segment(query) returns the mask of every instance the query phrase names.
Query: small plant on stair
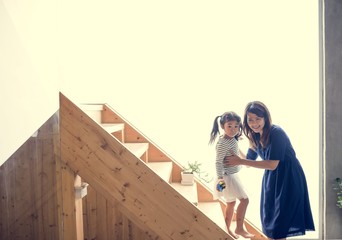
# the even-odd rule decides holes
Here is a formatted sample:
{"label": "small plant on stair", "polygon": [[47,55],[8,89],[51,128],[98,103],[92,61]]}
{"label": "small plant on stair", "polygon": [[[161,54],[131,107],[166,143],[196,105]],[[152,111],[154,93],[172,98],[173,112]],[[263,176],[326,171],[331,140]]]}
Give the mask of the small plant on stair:
{"label": "small plant on stair", "polygon": [[202,172],[200,166],[201,168],[202,163],[200,163],[197,161],[193,162],[188,162],[188,163],[187,167],[185,167],[181,174],[182,175],[182,179],[181,183],[184,185],[193,185],[194,183],[194,176],[195,174],[199,177],[198,178],[208,183],[212,181],[212,179],[209,179],[209,174],[203,171]]}

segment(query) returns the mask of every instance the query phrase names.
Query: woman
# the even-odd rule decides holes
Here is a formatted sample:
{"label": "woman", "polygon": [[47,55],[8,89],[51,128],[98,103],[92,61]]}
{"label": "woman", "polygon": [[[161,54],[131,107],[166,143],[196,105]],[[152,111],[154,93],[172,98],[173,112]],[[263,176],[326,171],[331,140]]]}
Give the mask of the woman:
{"label": "woman", "polygon": [[[311,210],[306,180],[303,170],[287,135],[282,128],[276,125],[272,124],[271,118],[268,108],[261,102],[255,101],[247,104],[244,115],[243,125],[243,132],[249,140],[250,144],[245,160],[236,155],[231,156],[226,158],[228,166],[240,165],[244,165],[257,168],[265,169],[262,184],[262,188],[260,206],[261,221],[264,234],[270,239],[285,239],[292,236],[305,235],[306,231],[315,231]],[[259,155],[263,161],[255,161]]]}

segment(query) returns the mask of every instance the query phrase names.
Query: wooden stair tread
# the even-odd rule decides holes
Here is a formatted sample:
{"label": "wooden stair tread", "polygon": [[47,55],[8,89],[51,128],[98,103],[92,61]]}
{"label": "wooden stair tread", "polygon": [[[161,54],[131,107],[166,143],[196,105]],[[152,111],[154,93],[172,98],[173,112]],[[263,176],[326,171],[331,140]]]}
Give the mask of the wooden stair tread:
{"label": "wooden stair tread", "polygon": [[84,111],[90,117],[95,121],[100,124],[101,122],[101,117],[102,119],[101,113],[103,109],[103,104],[79,104],[78,107]]}
{"label": "wooden stair tread", "polygon": [[[198,204],[198,208],[204,213],[213,221],[219,226],[227,232],[228,232],[225,222],[225,221],[221,206],[219,202],[199,202]],[[236,222],[233,218],[233,220],[231,223],[231,229],[233,229],[233,231],[236,227]],[[239,236],[238,240],[239,239],[251,239],[249,238],[244,238],[243,236]]]}
{"label": "wooden stair tread", "polygon": [[180,183],[175,182],[171,183],[172,187],[178,191],[178,192],[192,203],[195,205],[199,204],[198,203],[197,186],[197,183],[195,183],[191,186],[192,185],[183,185]]}
{"label": "wooden stair tread", "polygon": [[139,158],[145,153],[148,149],[149,144],[147,143],[124,143],[124,144],[133,154]]}
{"label": "wooden stair tread", "polygon": [[84,111],[102,111],[103,109],[103,104],[78,104],[78,107]]}
{"label": "wooden stair tread", "polygon": [[103,123],[101,124],[104,129],[110,133],[119,132],[117,131],[122,131],[124,128],[124,124],[122,123]]}
{"label": "wooden stair tread", "polygon": [[204,213],[214,222],[219,226],[226,231],[227,231],[227,227],[226,226],[224,217],[221,206],[219,202],[199,202],[198,204],[198,208]]}
{"label": "wooden stair tread", "polygon": [[172,171],[172,162],[148,162],[147,165],[163,179],[167,182],[171,181],[170,180],[171,175]]}

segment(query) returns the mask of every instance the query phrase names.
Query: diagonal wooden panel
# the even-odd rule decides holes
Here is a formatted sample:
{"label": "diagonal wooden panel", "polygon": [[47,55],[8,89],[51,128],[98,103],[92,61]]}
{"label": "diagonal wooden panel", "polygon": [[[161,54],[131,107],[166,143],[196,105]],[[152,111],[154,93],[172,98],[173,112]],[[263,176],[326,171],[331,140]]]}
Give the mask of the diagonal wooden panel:
{"label": "diagonal wooden panel", "polygon": [[121,143],[90,118],[72,102],[60,93],[60,122],[61,144],[61,158],[65,163],[108,200],[116,200],[120,205],[120,210],[141,225],[159,235],[161,239],[232,239],[227,233],[213,222],[193,205],[183,197],[167,183],[161,179],[142,161],[133,154]]}

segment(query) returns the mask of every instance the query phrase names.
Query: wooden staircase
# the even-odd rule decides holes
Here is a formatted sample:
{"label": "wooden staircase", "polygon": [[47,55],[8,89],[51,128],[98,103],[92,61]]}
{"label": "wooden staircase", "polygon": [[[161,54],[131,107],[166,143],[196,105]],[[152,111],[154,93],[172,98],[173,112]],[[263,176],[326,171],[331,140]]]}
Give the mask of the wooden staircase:
{"label": "wooden staircase", "polygon": [[[5,162],[0,167],[0,240],[16,239],[41,240],[45,239],[58,240],[88,240],[92,239],[103,240],[111,239],[130,240],[150,240],[154,239],[167,240],[213,240],[233,239],[227,232],[224,221],[225,202],[213,200],[212,192],[196,178],[193,186],[181,186],[181,172],[183,167],[106,104],[97,104],[77,105],[60,93],[60,108]],[[264,235],[246,219],[245,226],[248,231],[255,234],[255,239],[267,239]]]}
{"label": "wooden staircase", "polygon": [[[213,200],[212,192],[196,178],[193,186],[181,186],[181,172],[183,167],[106,104],[87,104],[77,105],[60,93],[60,108],[0,166],[0,240],[20,239],[35,240],[49,239],[54,240],[107,240],[111,239],[136,240],[168,239],[173,240],[198,240],[233,239],[227,232],[224,221],[225,202]],[[248,231],[255,234],[255,239],[267,239],[264,235],[246,219],[245,226]]]}
{"label": "wooden staircase", "polygon": [[[88,116],[104,130],[111,135],[133,154],[143,162],[154,173],[158,176],[160,181],[166,183],[165,188],[172,188],[182,197],[192,204],[193,207],[199,210],[227,234],[223,239],[234,239],[228,235],[225,223],[224,217],[225,203],[218,200],[213,200],[212,192],[198,179],[195,180],[195,184],[191,186],[182,185],[180,177],[183,167],[176,161],[145,136],[137,129],[112,108],[106,104],[81,104],[77,106],[84,114]],[[267,239],[262,232],[247,220],[245,220],[245,228],[256,236],[252,239]],[[83,200],[84,205],[88,205],[86,196]],[[241,236],[239,239],[243,239]]]}

